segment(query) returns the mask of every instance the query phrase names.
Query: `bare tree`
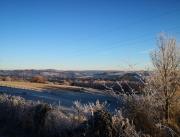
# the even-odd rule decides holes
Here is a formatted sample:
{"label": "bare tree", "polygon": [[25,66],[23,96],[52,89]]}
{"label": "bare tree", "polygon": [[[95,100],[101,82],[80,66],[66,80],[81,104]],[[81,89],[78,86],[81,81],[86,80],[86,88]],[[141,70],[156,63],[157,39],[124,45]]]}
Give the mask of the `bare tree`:
{"label": "bare tree", "polygon": [[165,120],[167,121],[168,124],[169,120],[170,116],[169,117],[170,107],[173,101],[173,97],[174,97],[179,85],[179,76],[180,60],[178,52],[177,44],[176,43],[176,39],[165,36],[167,35],[161,34],[158,39],[157,48],[156,50],[152,52],[151,57],[153,65],[155,69],[155,74],[156,76],[154,85],[155,84],[157,88],[157,91],[162,93],[162,96],[164,103]]}

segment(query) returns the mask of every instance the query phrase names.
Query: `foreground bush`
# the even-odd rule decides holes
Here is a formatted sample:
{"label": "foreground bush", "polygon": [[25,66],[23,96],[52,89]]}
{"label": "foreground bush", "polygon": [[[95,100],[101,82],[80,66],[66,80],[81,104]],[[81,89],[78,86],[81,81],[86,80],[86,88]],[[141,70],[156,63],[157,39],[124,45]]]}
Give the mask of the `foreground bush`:
{"label": "foreground bush", "polygon": [[[27,101],[20,97],[11,96],[5,95],[0,95],[0,135],[3,134],[4,136],[15,137],[172,137],[178,137],[178,132],[175,132],[174,129],[167,125],[162,125],[160,120],[161,113],[157,113],[159,108],[159,105],[151,105],[154,103],[149,104],[150,97],[140,96],[138,98],[134,95],[135,96],[128,96],[127,98],[128,108],[126,105],[126,109],[122,111],[118,111],[111,113],[106,110],[106,104],[101,104],[100,102],[92,103],[87,104],[83,105],[78,101],[74,102],[73,112],[69,113],[62,110],[60,106],[53,106],[42,103],[36,102]],[[176,129],[179,129],[178,124]]]}
{"label": "foreground bush", "polygon": [[72,113],[63,112],[60,107],[52,106],[46,104],[35,102],[27,101],[20,97],[11,96],[5,95],[0,95],[0,111],[1,109],[0,118],[0,133],[6,136],[15,137],[139,137],[143,134],[138,134],[134,128],[133,124],[130,124],[129,120],[123,117],[119,111],[113,115],[105,110],[105,104],[101,104],[97,101],[94,105],[93,103],[83,105],[78,102],[74,102],[74,112]]}
{"label": "foreground bush", "polygon": [[13,137],[17,136],[42,137],[58,136],[62,136],[60,135],[63,134],[64,130],[67,130],[75,128],[74,124],[73,126],[73,121],[71,121],[71,118],[67,116],[55,107],[53,108],[46,104],[44,104],[36,102],[34,103],[29,101],[25,101],[24,98],[5,95],[0,95],[0,111],[1,109],[0,118],[0,131],[6,135],[13,136]]}

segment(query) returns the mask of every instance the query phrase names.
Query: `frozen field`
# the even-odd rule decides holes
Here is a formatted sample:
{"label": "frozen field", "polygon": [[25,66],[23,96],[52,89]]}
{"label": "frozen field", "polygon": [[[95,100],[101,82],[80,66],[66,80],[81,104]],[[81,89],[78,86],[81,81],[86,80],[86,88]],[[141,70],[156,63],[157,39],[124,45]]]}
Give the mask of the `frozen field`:
{"label": "frozen field", "polygon": [[28,100],[39,101],[51,104],[58,105],[60,104],[62,107],[67,108],[71,108],[73,104],[73,102],[78,100],[79,101],[83,104],[91,102],[96,102],[98,99],[100,102],[104,102],[106,101],[108,105],[108,109],[114,109],[117,104],[115,99],[103,93],[99,92],[92,93],[84,91],[78,91],[80,92],[74,91],[70,91],[60,90],[49,90],[51,89],[39,91],[27,89],[15,88],[3,86],[0,86],[0,91],[1,93],[5,93],[11,95],[20,96]]}

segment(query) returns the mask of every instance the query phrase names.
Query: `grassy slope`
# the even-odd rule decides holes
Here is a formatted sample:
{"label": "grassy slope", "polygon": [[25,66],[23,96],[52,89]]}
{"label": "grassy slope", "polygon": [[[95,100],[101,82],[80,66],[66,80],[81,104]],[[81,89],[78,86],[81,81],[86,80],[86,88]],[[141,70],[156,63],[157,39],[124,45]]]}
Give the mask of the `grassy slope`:
{"label": "grassy slope", "polygon": [[46,89],[50,89],[54,90],[58,89],[67,90],[80,91],[81,89],[80,87],[72,86],[65,85],[49,84],[37,83],[27,82],[11,81],[0,81],[0,86],[14,87],[17,88],[29,89],[39,91]]}
{"label": "grassy slope", "polygon": [[36,83],[28,82],[12,81],[0,81],[0,86],[12,87],[17,88],[24,89],[28,89],[37,91],[50,90],[54,91],[55,90],[61,90],[79,92],[84,92],[93,93],[97,94],[95,93],[100,93],[101,95],[101,93],[105,94],[104,93],[103,91],[90,88],[84,88],[76,86],[62,85],[55,84],[51,83],[46,84],[42,83]]}

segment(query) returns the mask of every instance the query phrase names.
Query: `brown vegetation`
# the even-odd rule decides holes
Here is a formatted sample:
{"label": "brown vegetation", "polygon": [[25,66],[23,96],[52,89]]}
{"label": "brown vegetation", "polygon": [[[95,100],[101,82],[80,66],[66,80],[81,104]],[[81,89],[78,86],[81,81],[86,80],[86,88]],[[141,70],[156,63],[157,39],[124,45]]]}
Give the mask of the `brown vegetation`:
{"label": "brown vegetation", "polygon": [[45,77],[41,76],[34,76],[31,81],[37,83],[46,83],[47,79]]}

